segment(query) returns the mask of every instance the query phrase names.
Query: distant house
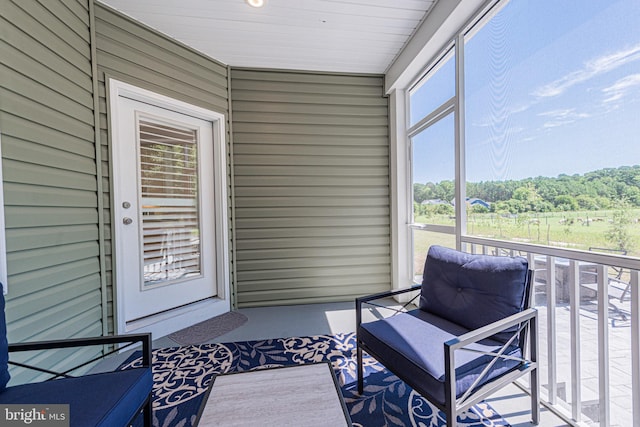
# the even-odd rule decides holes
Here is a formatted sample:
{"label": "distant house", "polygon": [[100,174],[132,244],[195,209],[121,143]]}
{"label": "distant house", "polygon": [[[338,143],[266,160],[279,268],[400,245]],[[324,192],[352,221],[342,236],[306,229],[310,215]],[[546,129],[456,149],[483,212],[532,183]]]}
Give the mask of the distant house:
{"label": "distant house", "polygon": [[466,201],[468,205],[473,206],[481,206],[487,209],[490,209],[490,203],[478,198],[466,198]]}
{"label": "distant house", "polygon": [[[468,197],[466,198],[466,202],[470,207],[477,206],[481,206],[487,209],[490,209],[490,203],[483,200],[479,198],[472,198]],[[451,201],[451,205],[455,205],[455,199]]]}
{"label": "distant house", "polygon": [[430,200],[425,200],[420,204],[425,205],[439,205],[443,204],[447,205],[451,205],[451,203],[445,200],[439,199],[428,199]]}

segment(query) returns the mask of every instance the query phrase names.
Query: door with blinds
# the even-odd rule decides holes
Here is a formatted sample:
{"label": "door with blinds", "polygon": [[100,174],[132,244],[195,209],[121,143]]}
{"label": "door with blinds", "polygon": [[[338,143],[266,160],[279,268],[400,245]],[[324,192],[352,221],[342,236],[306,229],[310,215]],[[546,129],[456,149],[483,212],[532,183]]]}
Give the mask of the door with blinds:
{"label": "door with blinds", "polygon": [[115,215],[118,244],[117,269],[125,269],[117,275],[125,278],[123,303],[126,322],[131,322],[216,296],[215,273],[215,216],[213,175],[213,123],[208,121],[124,97],[119,97],[117,138],[113,139],[114,173],[118,174],[118,188],[114,188]]}

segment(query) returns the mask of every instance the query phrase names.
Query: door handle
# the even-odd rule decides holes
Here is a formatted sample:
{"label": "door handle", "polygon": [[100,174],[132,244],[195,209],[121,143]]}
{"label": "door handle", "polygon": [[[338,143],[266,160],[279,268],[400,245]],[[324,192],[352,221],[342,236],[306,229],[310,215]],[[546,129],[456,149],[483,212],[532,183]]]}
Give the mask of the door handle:
{"label": "door handle", "polygon": [[128,217],[124,217],[123,220],[123,224],[128,225],[132,224],[133,221],[132,218]]}

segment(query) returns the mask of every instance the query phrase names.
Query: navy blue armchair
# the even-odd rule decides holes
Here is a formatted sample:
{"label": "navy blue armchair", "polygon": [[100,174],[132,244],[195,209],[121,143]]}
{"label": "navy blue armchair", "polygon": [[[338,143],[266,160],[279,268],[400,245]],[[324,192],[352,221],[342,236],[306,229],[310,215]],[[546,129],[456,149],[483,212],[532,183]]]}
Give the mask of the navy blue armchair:
{"label": "navy blue armchair", "polygon": [[[458,415],[502,387],[529,373],[530,381],[532,421],[537,425],[539,418],[539,396],[537,336],[537,311],[529,306],[531,274],[526,259],[521,257],[503,257],[469,254],[438,246],[431,246],[425,264],[422,284],[409,288],[372,295],[356,299],[358,382],[359,393],[363,393],[363,350],[368,353],[446,414],[447,426],[455,426]],[[398,310],[391,316],[381,318],[378,300],[411,291],[419,291],[418,308],[411,310]],[[379,311],[376,321],[363,322],[363,309],[372,308]]]}
{"label": "navy blue armchair", "polygon": [[[8,344],[5,314],[5,300],[0,287],[0,405],[12,404],[25,405],[25,410],[29,410],[28,405],[69,405],[69,416],[70,426],[102,426],[107,427],[126,426],[142,417],[145,426],[152,426],[152,392],[153,380],[151,364],[151,334],[143,334],[76,339],[18,344]],[[138,343],[142,344],[143,367],[118,371],[90,374],[74,377],[70,375],[71,370],[60,373],[37,367],[11,361],[9,356],[11,352],[32,351],[42,351],[59,348],[72,348],[86,346],[115,346],[123,343]],[[10,377],[9,364],[31,369],[52,375],[51,379],[41,382],[6,387]],[[99,358],[80,365],[96,362]]]}

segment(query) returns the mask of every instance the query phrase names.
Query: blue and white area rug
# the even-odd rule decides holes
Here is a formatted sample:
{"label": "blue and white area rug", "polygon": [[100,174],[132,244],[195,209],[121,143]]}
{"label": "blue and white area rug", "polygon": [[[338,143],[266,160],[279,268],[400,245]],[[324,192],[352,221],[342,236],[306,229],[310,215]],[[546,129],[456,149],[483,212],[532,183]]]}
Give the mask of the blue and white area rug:
{"label": "blue and white area rug", "polygon": [[[434,427],[446,425],[444,416],[437,408],[421,397],[408,386],[365,353],[365,387],[362,397],[357,393],[356,374],[356,344],[355,333],[345,334],[286,338],[219,344],[210,344],[153,350],[154,396],[154,427],[188,427],[194,424],[198,410],[211,379],[216,374],[290,365],[331,361],[337,377],[354,426],[361,427],[399,426]],[[458,418],[458,426],[508,426],[507,422],[486,403],[480,403]],[[135,355],[120,368],[140,365],[141,361]]]}

